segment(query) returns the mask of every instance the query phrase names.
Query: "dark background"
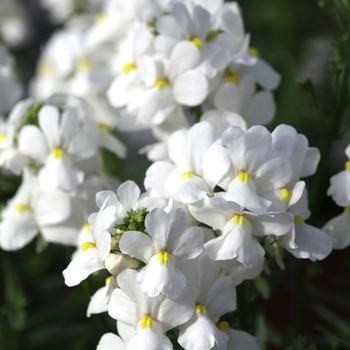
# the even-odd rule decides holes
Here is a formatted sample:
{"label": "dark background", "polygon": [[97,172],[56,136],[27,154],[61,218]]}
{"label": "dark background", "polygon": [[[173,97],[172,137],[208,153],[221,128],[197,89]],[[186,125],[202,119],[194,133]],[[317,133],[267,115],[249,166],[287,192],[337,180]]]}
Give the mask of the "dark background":
{"label": "dark background", "polygon": [[[320,227],[329,219],[342,211],[325,195],[330,176],[343,168],[345,143],[338,140],[344,135],[341,129],[349,119],[347,100],[349,95],[345,87],[337,83],[344,70],[349,37],[348,26],[339,27],[339,20],[348,23],[350,16],[337,5],[343,1],[323,1],[328,7],[320,7],[317,0],[239,0],[246,25],[246,31],[251,33],[253,46],[257,47],[261,56],[271,63],[282,75],[282,83],[276,94],[277,106],[277,116],[272,126],[282,123],[293,125],[308,137],[311,145],[319,147],[322,153],[322,158],[318,172],[308,182],[310,190],[311,223]],[[335,251],[326,261],[314,263],[295,259],[285,254],[286,269],[282,271],[272,263],[270,276],[263,276],[252,282],[245,282],[238,289],[239,307],[234,316],[234,325],[257,335],[265,349],[350,349],[350,249]],[[93,277],[76,288],[67,288],[60,273],[69,262],[72,249],[51,245],[37,255],[35,242],[21,251],[10,253],[0,251],[0,350],[37,350],[50,349],[85,350],[94,349],[101,335],[115,329],[114,321],[105,315],[100,315],[87,319],[85,315],[90,295],[103,284],[103,276]],[[36,0],[21,0],[28,11],[33,31],[32,39],[25,47],[13,51],[16,57],[22,79],[27,82],[33,74],[40,49],[58,26],[53,25]],[[138,161],[140,168],[135,169],[135,159],[143,160],[133,153],[120,167],[120,161],[116,161],[115,172],[122,179],[130,178],[140,182],[148,162]],[[0,174],[0,200],[3,204],[15,191],[18,181]]]}

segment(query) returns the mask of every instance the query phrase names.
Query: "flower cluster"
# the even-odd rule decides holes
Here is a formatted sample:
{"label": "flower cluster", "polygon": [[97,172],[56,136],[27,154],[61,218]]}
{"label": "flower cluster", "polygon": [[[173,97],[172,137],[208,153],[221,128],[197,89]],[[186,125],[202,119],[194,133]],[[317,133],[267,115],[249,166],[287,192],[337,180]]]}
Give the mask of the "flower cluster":
{"label": "flower cluster", "polygon": [[237,343],[241,349],[257,349],[256,341],[247,334],[231,330],[228,316],[235,308],[235,287],[244,280],[256,278],[271,257],[283,266],[283,248],[299,259],[322,260],[332,251],[332,242],[327,234],[304,221],[310,216],[304,179],[315,172],[319,159],[319,150],[308,146],[308,140],[293,128],[285,125],[278,126],[271,134],[264,126],[256,126],[246,129],[242,118],[233,114],[211,112],[188,130],[180,130],[171,135],[168,142],[168,159],[153,163],[145,174],[146,193],[142,194],[135,183],[128,181],[122,184],[115,193],[108,191],[98,193],[96,199],[100,211],[91,215],[86,232],[81,235],[81,245],[63,275],[68,286],[76,285],[95,271],[107,269],[111,276],[106,285],[93,296],[88,308],[88,315],[106,311],[116,320],[120,338],[110,334],[103,336],[98,349],[122,348],[131,349],[173,349],[166,332],[186,350],[230,349]]}
{"label": "flower cluster", "polygon": [[111,186],[110,179],[103,175],[103,167],[101,149],[110,138],[116,144],[120,143],[110,135],[102,135],[93,118],[93,112],[87,104],[81,100],[61,95],[57,95],[43,102],[35,102],[29,99],[19,102],[13,109],[7,121],[1,123],[0,136],[0,166],[7,171],[22,176],[22,183],[17,192],[1,213],[0,232],[0,244],[3,249],[10,250],[20,249],[40,233],[44,241],[65,244],[76,245],[79,231],[87,219],[88,213],[94,209],[93,200],[95,192]]}
{"label": "flower cluster", "polygon": [[249,125],[270,123],[276,110],[272,92],[279,85],[280,77],[258,54],[257,50],[250,46],[250,37],[245,31],[239,8],[236,3],[224,3],[219,0],[209,2],[192,0],[180,1],[170,0],[166,1],[150,0],[125,1],[113,0],[102,5],[99,12],[76,18],[68,22],[63,30],[56,33],[45,48],[39,63],[37,75],[32,84],[32,93],[38,98],[45,98],[51,94],[63,91],[86,98],[98,110],[103,122],[111,127],[119,126],[123,130],[151,129],[156,139],[165,142],[171,133],[182,127],[189,127],[189,119],[199,114],[202,108],[240,113]]}
{"label": "flower cluster", "polygon": [[347,159],[345,163],[345,169],[332,177],[330,180],[330,186],[328,190],[328,195],[330,195],[337,205],[345,209],[343,213],[330,220],[325,226],[324,230],[329,233],[333,240],[334,249],[344,249],[350,245],[350,237],[349,233],[350,221],[350,143],[346,148],[345,152]]}

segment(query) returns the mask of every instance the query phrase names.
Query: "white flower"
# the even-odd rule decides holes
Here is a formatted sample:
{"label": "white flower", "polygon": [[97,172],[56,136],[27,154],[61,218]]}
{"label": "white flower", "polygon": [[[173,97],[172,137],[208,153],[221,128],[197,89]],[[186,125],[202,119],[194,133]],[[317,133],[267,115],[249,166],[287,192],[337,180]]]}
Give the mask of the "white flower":
{"label": "white flower", "polygon": [[197,220],[206,224],[215,229],[219,229],[221,234],[220,236],[205,243],[205,249],[211,259],[218,260],[224,260],[235,259],[247,267],[257,267],[261,266],[265,252],[257,239],[259,237],[263,238],[269,235],[278,236],[283,236],[292,228],[292,219],[288,214],[280,213],[275,213],[257,214],[241,210],[243,209],[233,202],[228,202],[222,198],[218,197],[206,199],[203,203],[199,203],[190,207],[191,213]]}
{"label": "white flower", "polygon": [[64,234],[52,234],[52,229],[64,224],[65,220],[69,217],[71,209],[71,204],[69,196],[60,191],[56,191],[48,194],[42,193],[35,178],[26,173],[22,184],[13,199],[11,199],[1,214],[0,233],[0,244],[3,249],[8,250],[15,250],[20,249],[34,239],[40,231],[46,241],[64,244],[71,244],[74,239],[72,236]]}
{"label": "white flower", "polygon": [[185,277],[178,265],[181,261],[194,259],[202,253],[203,247],[203,234],[199,227],[190,227],[186,228],[187,224],[186,213],[181,209],[174,209],[168,214],[161,209],[153,209],[147,216],[145,222],[145,226],[147,234],[135,231],[125,232],[121,239],[119,245],[122,252],[143,261],[147,265],[138,273],[138,279],[142,291],[152,298],[161,294],[172,299],[178,297],[182,292],[186,286],[187,282]]}
{"label": "white flower", "polygon": [[39,127],[32,125],[24,126],[20,131],[18,143],[19,151],[39,164],[44,164],[39,173],[39,180],[42,187],[47,191],[58,189],[69,190],[73,190],[84,181],[84,174],[74,163],[78,161],[89,157],[93,155],[97,152],[97,146],[95,130],[88,121],[82,122],[74,112],[74,110],[67,109],[61,114],[58,108],[52,105],[44,105],[40,110],[38,117]]}
{"label": "white flower", "polygon": [[186,350],[204,350],[215,349],[215,345],[219,349],[226,349],[228,344],[229,338],[226,334],[217,328],[216,323],[223,314],[233,311],[236,306],[236,298],[235,289],[230,278],[221,276],[216,266],[204,255],[192,262],[186,262],[184,268],[188,282],[190,288],[195,302],[195,312],[190,320],[180,328],[180,332],[178,340],[179,344]]}
{"label": "white flower", "polygon": [[171,161],[160,161],[153,164],[146,172],[145,185],[151,196],[163,198],[172,198],[182,203],[192,203],[201,199],[208,193],[211,193],[216,185],[220,182],[230,166],[230,161],[220,142],[215,140],[215,134],[214,129],[208,122],[201,122],[193,126],[188,132],[184,131],[177,131],[169,138],[168,145],[169,156]]}
{"label": "white flower", "polygon": [[231,159],[231,167],[228,176],[219,185],[228,191],[223,195],[226,199],[237,203],[243,207],[258,213],[267,212],[271,205],[271,201],[264,198],[263,194],[280,188],[290,181],[292,175],[291,164],[287,158],[274,154],[272,146],[272,140],[270,132],[265,128],[261,126],[254,126],[245,131],[237,127],[230,127],[223,135],[223,144],[226,148]]}
{"label": "white flower", "polygon": [[330,178],[331,183],[329,188],[327,194],[332,197],[336,204],[342,207],[346,207],[346,206],[350,205],[350,143],[345,151],[348,160],[345,164],[345,170]]}
{"label": "white flower", "polygon": [[350,245],[350,236],[349,232],[350,224],[350,206],[345,208],[343,213],[335,217],[328,222],[323,228],[324,231],[328,233],[331,237],[333,242],[333,249],[344,249]]}
{"label": "white flower", "polygon": [[127,344],[126,349],[131,350],[135,349],[146,350],[156,349],[163,350],[169,350],[174,348],[171,343],[164,333],[184,323],[193,315],[193,300],[189,297],[181,297],[178,302],[159,296],[155,298],[149,298],[141,290],[137,281],[137,272],[133,270],[126,270],[118,276],[118,284],[120,288],[113,291],[109,305],[109,313],[112,318],[116,319],[119,333]]}

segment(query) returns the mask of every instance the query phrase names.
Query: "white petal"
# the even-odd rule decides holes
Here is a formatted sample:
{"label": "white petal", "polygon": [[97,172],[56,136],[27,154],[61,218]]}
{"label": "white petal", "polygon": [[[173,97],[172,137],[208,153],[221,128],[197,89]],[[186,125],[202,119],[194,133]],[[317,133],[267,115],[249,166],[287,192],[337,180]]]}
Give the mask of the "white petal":
{"label": "white petal", "polygon": [[108,308],[108,297],[107,293],[108,289],[108,285],[97,290],[92,296],[88,305],[87,313],[87,317],[89,317],[93,314],[97,314],[105,312],[107,312]]}
{"label": "white petal", "polygon": [[79,284],[84,280],[91,274],[104,268],[104,265],[100,261],[97,254],[97,250],[95,248],[91,248],[84,252],[79,252],[75,255],[70,263],[67,267],[63,272],[63,275],[65,280],[65,284],[70,287],[75,286]]}
{"label": "white petal", "polygon": [[39,120],[39,125],[41,129],[42,129],[49,144],[53,148],[59,146],[61,141],[60,124],[60,114],[58,108],[50,105],[44,105],[40,110],[38,118]]}
{"label": "white petal", "polygon": [[328,233],[331,237],[333,241],[333,249],[344,249],[350,245],[350,236],[349,232],[350,224],[350,213],[345,212],[329,221],[324,227],[323,230]]}
{"label": "white petal", "polygon": [[97,350],[125,350],[125,346],[121,338],[116,335],[112,333],[107,333],[102,336],[97,346]]}
{"label": "white petal", "polygon": [[23,154],[41,163],[45,161],[47,157],[49,152],[47,144],[43,134],[40,129],[33,125],[23,126],[19,135],[18,144],[19,151]]}
{"label": "white petal", "polygon": [[295,241],[297,248],[295,249],[288,249],[289,252],[298,258],[307,259],[314,261],[318,260],[322,260],[330,254],[332,250],[332,240],[326,233],[319,229],[313,226],[306,224],[296,224],[295,231]]}
{"label": "white petal", "polygon": [[272,93],[265,91],[261,91],[254,95],[250,102],[246,118],[250,125],[263,125],[267,124],[271,122],[275,114],[276,108],[274,100]]}
{"label": "white petal", "polygon": [[137,207],[137,203],[140,196],[141,192],[139,188],[134,181],[127,181],[122,184],[121,184],[117,190],[118,197],[121,203],[124,207],[127,212],[131,209],[135,210]]}
{"label": "white petal", "polygon": [[153,243],[150,237],[143,233],[135,231],[128,231],[123,234],[121,239],[119,243],[119,248],[123,253],[136,258],[146,263],[150,259],[154,252],[154,248]]}
{"label": "white petal", "polygon": [[178,76],[174,82],[173,89],[174,97],[176,101],[180,104],[187,106],[196,106],[201,104],[206,98],[209,92],[209,86],[208,81],[204,74],[197,70],[192,70],[184,73]]}

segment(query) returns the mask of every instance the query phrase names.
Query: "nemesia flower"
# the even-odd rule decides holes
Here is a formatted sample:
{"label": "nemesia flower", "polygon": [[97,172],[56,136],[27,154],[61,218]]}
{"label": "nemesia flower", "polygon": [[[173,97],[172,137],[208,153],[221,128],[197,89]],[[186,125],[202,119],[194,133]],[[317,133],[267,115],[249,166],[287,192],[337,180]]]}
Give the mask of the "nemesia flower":
{"label": "nemesia flower", "polygon": [[138,273],[138,280],[142,291],[152,298],[161,294],[172,299],[178,297],[186,286],[186,279],[182,271],[178,267],[179,262],[194,259],[202,253],[203,247],[203,235],[201,231],[198,227],[190,227],[186,228],[187,221],[185,212],[180,209],[174,209],[168,214],[161,209],[154,209],[146,216],[145,223],[145,229],[148,235],[137,231],[129,231],[125,232],[120,241],[119,245],[122,252],[143,261],[147,265]]}

